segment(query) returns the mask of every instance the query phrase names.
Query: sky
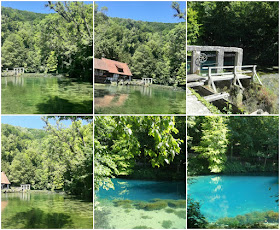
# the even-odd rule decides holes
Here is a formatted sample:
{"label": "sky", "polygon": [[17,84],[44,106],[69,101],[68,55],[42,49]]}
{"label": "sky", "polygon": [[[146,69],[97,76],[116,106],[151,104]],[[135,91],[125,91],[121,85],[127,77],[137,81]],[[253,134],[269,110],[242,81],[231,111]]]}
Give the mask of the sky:
{"label": "sky", "polygon": [[[107,16],[113,17],[126,18],[137,20],[156,22],[177,23],[184,20],[176,18],[173,16],[175,12],[171,7],[172,1],[94,1],[99,5],[99,9],[105,5],[108,9]],[[50,8],[45,7],[46,1],[1,1],[2,6],[6,7],[10,7],[15,9],[24,10],[30,11],[38,13],[52,13],[55,11],[48,9]],[[181,9],[186,9],[186,1],[177,1],[180,3]],[[91,1],[85,1],[86,5],[92,3]]]}
{"label": "sky", "polygon": [[[31,116],[1,116],[1,123],[4,124],[9,124],[14,126],[18,126],[28,128],[43,129],[45,125],[45,123],[41,120],[41,116],[38,116],[35,115]],[[67,120],[65,121],[61,121],[62,123],[66,125],[66,127],[69,127],[71,123],[71,121]],[[52,124],[55,124],[55,121],[53,120],[49,122]]]}
{"label": "sky", "polygon": [[[39,13],[46,13],[44,14],[54,13],[55,11],[48,9],[50,8],[45,7],[45,4],[47,4],[47,1],[1,1],[1,5],[5,7],[10,7],[16,9],[29,11]],[[85,1],[85,4],[90,4],[93,2],[91,1]]]}
{"label": "sky", "polygon": [[[154,22],[177,23],[184,20],[176,18],[173,16],[175,12],[171,7],[173,1],[95,1],[100,10],[105,5],[108,9],[106,15],[111,17],[128,18],[138,20]],[[181,9],[186,9],[186,1],[179,1]]]}

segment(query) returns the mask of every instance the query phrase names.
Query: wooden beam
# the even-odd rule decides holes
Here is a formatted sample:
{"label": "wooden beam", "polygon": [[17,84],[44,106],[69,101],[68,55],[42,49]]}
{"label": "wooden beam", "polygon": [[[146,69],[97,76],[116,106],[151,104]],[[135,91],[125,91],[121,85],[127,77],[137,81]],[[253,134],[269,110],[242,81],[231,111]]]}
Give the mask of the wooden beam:
{"label": "wooden beam", "polygon": [[206,96],[203,98],[209,102],[211,102],[222,99],[227,99],[229,97],[229,93],[217,93],[219,94],[214,94],[207,96]]}
{"label": "wooden beam", "polygon": [[201,82],[195,82],[187,83],[187,87],[195,87],[204,85],[204,82],[200,81]]}

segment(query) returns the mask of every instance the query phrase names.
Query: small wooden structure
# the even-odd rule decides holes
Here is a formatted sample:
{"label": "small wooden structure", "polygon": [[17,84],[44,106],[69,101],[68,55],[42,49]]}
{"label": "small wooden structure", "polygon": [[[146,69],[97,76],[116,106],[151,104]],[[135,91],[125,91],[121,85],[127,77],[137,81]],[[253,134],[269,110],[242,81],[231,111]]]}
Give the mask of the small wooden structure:
{"label": "small wooden structure", "polygon": [[142,78],[142,83],[143,81],[144,85],[151,84],[153,83],[153,78]]}
{"label": "small wooden structure", "polygon": [[9,189],[10,184],[11,184],[8,179],[5,173],[6,172],[1,172],[1,189],[6,189],[4,188]]}
{"label": "small wooden structure", "polygon": [[26,190],[30,190],[30,184],[21,184],[21,189],[22,191]]}
{"label": "small wooden structure", "polygon": [[13,71],[14,69],[14,74],[17,75],[25,73],[24,72],[24,67],[20,67],[18,68],[14,68]]}
{"label": "small wooden structure", "polygon": [[13,68],[13,70],[9,70],[8,68],[2,72],[2,76],[13,76],[13,75],[17,76],[25,73],[25,71],[24,67],[16,67],[18,68]]}

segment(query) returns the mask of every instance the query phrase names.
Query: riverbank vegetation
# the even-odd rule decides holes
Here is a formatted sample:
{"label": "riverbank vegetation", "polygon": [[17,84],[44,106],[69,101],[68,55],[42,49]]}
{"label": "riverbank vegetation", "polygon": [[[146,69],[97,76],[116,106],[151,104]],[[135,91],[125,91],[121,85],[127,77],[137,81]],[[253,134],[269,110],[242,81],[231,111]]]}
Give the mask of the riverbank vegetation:
{"label": "riverbank vegetation", "polygon": [[46,5],[47,8],[53,9],[56,13],[45,14],[23,11],[5,7],[1,7],[2,15],[1,27],[2,65],[2,69],[12,69],[16,67],[25,67],[25,72],[36,73],[61,73],[71,77],[78,78],[83,80],[92,81],[93,61],[92,57],[93,49],[93,5],[80,2],[55,2],[49,1]]}
{"label": "riverbank vegetation", "polygon": [[[167,23],[151,22],[137,21],[130,19],[114,18],[106,16],[106,11],[111,9],[103,8],[99,9],[97,4],[95,4],[95,23],[94,27],[95,37],[95,46],[94,54],[97,59],[103,57],[127,63],[131,69],[134,78],[152,78],[155,83],[167,85],[179,85],[184,86],[186,82],[186,26],[185,22],[175,23]],[[171,6],[174,8],[176,17],[185,18],[184,10],[180,10],[179,4],[174,2]]]}
{"label": "riverbank vegetation", "polygon": [[[1,141],[2,145],[1,154],[1,170],[5,172],[13,186],[19,186],[22,184],[31,184],[31,189],[38,190],[57,190],[66,192],[68,194],[75,195],[88,200],[92,200],[93,188],[93,139],[92,134],[93,130],[92,117],[43,117],[45,124],[45,129],[33,129],[18,127],[6,124],[2,124]],[[71,120],[71,125],[67,128],[62,124],[61,120]],[[52,125],[51,119],[56,119],[56,124]]]}
{"label": "riverbank vegetation", "polygon": [[[235,175],[257,175],[265,173],[270,174],[278,173],[279,129],[279,119],[275,116],[257,116],[245,117],[231,116],[227,117],[209,116],[188,117],[188,175],[192,176],[216,174]],[[214,223],[208,223],[205,216],[201,212],[201,203],[188,198],[188,228],[278,228],[279,212],[272,211],[258,212],[254,212],[229,218],[220,218]],[[274,194],[273,197],[278,204],[278,194]],[[187,183],[195,183],[191,176]]]}

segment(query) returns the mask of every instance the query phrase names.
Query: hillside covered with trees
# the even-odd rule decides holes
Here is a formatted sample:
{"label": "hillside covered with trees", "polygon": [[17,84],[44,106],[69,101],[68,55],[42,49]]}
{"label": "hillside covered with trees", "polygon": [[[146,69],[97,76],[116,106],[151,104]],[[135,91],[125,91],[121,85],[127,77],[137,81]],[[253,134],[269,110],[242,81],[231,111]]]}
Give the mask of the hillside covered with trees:
{"label": "hillside covered with trees", "polygon": [[[186,26],[185,22],[177,23],[164,23],[137,21],[130,19],[113,18],[106,15],[106,11],[111,9],[103,8],[99,9],[97,4],[95,4],[95,47],[94,54],[95,58],[100,58],[104,57],[122,62],[128,63],[134,78],[153,78],[155,83],[167,85],[184,85],[186,77]],[[178,4],[174,3],[172,6],[177,12],[176,16],[182,18],[186,17],[181,11]]]}
{"label": "hillside covered with trees", "polygon": [[[93,130],[92,117],[85,117],[83,123],[80,118],[74,117],[62,117],[56,118],[57,122],[56,125],[51,125],[49,120],[50,118],[44,117],[45,125],[45,129],[32,129],[17,127],[6,124],[2,124],[1,143],[2,143],[1,156],[1,170],[5,172],[13,186],[20,186],[20,184],[31,184],[31,188],[37,190],[62,190],[69,194],[76,195],[86,199],[92,199],[93,161],[93,145],[92,134]],[[71,125],[67,128],[59,121],[64,119],[71,120]]]}
{"label": "hillside covered with trees", "polygon": [[43,14],[18,10],[10,8],[2,7],[2,20],[1,24],[2,28],[1,34],[2,42],[2,65],[3,70],[7,69],[12,69],[15,67],[24,67],[26,72],[35,73],[61,73],[71,77],[80,78],[86,80],[92,80],[92,76],[93,30],[93,8],[92,4],[87,5],[82,2],[52,2],[50,0],[46,6],[53,10],[57,13]]}

